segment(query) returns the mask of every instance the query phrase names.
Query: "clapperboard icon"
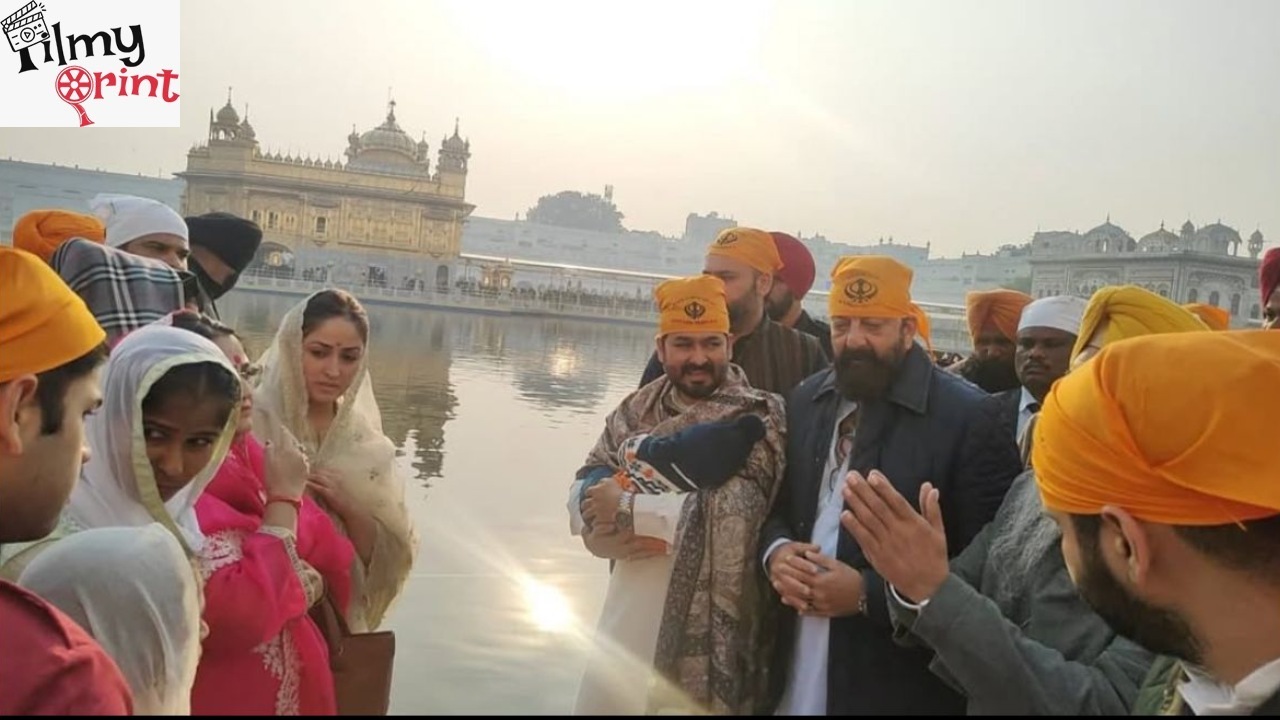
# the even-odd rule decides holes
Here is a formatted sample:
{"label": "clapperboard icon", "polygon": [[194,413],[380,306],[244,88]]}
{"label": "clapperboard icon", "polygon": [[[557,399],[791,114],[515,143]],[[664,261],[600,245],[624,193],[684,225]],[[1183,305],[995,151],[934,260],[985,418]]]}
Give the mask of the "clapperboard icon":
{"label": "clapperboard icon", "polygon": [[11,48],[15,53],[50,38],[50,33],[44,18],[45,7],[36,0],[32,0],[13,13],[0,20],[0,29],[7,38]]}

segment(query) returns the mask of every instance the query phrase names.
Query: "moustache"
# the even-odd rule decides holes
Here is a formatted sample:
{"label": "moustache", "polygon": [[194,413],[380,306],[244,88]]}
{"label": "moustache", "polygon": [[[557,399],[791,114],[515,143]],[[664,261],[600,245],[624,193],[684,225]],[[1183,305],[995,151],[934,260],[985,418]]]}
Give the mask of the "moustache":
{"label": "moustache", "polygon": [[838,361],[840,365],[848,366],[858,364],[876,364],[880,363],[880,359],[870,348],[859,348],[861,349],[847,351],[842,354]]}
{"label": "moustache", "polygon": [[709,363],[699,365],[691,364],[685,364],[681,369],[682,374],[687,375],[696,372],[704,372],[710,374],[714,374],[714,364]]}

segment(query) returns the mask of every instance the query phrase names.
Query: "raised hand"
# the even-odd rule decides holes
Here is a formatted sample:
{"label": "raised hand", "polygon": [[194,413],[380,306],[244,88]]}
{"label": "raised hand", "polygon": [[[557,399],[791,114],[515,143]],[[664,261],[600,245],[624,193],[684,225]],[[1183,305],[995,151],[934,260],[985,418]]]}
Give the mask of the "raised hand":
{"label": "raised hand", "polygon": [[866,558],[884,580],[892,585],[906,599],[918,603],[931,598],[949,575],[946,535],[940,507],[938,490],[929,483],[922,484],[918,502],[924,514],[913,509],[885,477],[877,471],[872,471],[867,479],[855,471],[848,474],[843,494],[848,509],[841,514],[841,524],[858,542]]}

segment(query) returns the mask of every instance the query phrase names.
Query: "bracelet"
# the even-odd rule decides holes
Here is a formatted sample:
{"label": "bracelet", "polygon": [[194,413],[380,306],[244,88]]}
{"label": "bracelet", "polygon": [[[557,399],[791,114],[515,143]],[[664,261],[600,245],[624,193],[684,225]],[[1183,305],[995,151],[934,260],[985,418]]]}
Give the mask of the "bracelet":
{"label": "bracelet", "polygon": [[284,503],[292,506],[296,512],[301,513],[302,503],[301,498],[294,498],[278,495],[273,495],[268,497],[266,504],[277,503]]}

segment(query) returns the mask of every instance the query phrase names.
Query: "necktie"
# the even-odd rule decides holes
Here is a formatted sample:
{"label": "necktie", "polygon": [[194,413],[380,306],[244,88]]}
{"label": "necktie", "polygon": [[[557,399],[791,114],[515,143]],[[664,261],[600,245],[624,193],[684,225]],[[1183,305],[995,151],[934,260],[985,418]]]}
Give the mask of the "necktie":
{"label": "necktie", "polygon": [[857,411],[855,410],[847,415],[840,423],[835,447],[834,458],[835,462],[827,482],[826,493],[829,495],[834,492],[844,475],[845,464],[853,448],[857,421]]}

